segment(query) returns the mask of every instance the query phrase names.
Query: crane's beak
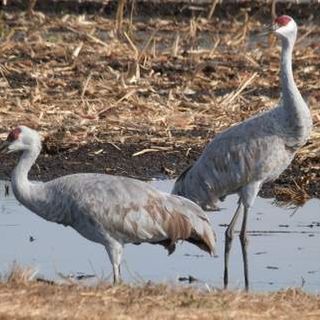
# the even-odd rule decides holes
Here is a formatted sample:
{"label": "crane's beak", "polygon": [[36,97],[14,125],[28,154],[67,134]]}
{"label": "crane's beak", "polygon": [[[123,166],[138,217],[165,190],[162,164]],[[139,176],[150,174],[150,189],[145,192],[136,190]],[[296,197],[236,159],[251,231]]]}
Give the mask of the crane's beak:
{"label": "crane's beak", "polygon": [[264,27],[259,34],[260,36],[264,36],[268,35],[273,32],[278,28],[278,25],[275,23]]}
{"label": "crane's beak", "polygon": [[8,153],[9,151],[8,146],[9,148],[10,142],[8,142],[7,140],[3,142],[0,146],[0,153]]}

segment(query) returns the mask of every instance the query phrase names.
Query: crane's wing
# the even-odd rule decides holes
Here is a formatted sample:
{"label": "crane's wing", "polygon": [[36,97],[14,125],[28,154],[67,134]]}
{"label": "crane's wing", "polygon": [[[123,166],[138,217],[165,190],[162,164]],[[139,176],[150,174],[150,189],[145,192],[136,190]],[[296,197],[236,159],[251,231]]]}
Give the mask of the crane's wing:
{"label": "crane's wing", "polygon": [[200,207],[188,200],[180,197],[167,194],[158,191],[149,184],[129,178],[95,174],[76,174],[56,179],[45,184],[48,191],[47,194],[51,204],[47,210],[56,215],[53,221],[71,226],[84,236],[90,240],[102,243],[104,233],[123,243],[134,243],[138,244],[142,242],[156,243],[164,245],[170,253],[174,250],[176,240],[183,240],[189,241],[212,254],[215,244],[215,236],[207,217]]}
{"label": "crane's wing", "polygon": [[207,217],[200,207],[188,200],[183,198],[162,193],[153,188],[149,185],[141,182],[129,179],[116,180],[119,184],[118,189],[118,194],[123,191],[122,205],[114,207],[110,216],[117,237],[125,239],[125,242],[132,242],[137,243],[146,242],[164,245],[168,250],[170,255],[175,250],[175,244],[177,240],[186,240],[196,245],[202,249],[212,254],[215,246],[215,236]]}

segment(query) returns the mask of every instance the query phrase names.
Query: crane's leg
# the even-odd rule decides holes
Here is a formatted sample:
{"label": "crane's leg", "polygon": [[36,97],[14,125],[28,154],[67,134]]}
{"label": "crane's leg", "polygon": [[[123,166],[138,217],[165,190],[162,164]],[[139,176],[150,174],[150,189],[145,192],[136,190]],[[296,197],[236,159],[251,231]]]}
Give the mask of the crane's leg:
{"label": "crane's leg", "polygon": [[247,218],[249,209],[246,205],[244,208],[244,212],[241,230],[240,233],[240,239],[242,251],[243,260],[244,270],[245,290],[248,291],[249,289],[248,261],[247,252],[248,240],[247,236],[246,231]]}
{"label": "crane's leg", "polygon": [[261,187],[261,183],[259,182],[254,182],[244,188],[241,194],[242,201],[244,206],[244,211],[242,224],[241,228],[240,235],[239,234],[241,244],[243,260],[244,270],[245,290],[248,291],[249,289],[249,280],[248,261],[247,250],[248,244],[248,240],[246,232],[247,228],[247,221],[249,209],[251,208]]}
{"label": "crane's leg", "polygon": [[113,267],[113,283],[118,285],[121,281],[120,274],[120,267],[123,251],[123,245],[120,243],[116,241],[112,241],[112,243],[108,243],[108,245],[106,245],[106,249]]}
{"label": "crane's leg", "polygon": [[228,275],[229,257],[233,238],[234,234],[234,228],[240,213],[242,210],[242,205],[241,198],[239,198],[238,205],[237,209],[228,227],[225,232],[225,243],[224,264],[224,289],[227,289],[228,285]]}

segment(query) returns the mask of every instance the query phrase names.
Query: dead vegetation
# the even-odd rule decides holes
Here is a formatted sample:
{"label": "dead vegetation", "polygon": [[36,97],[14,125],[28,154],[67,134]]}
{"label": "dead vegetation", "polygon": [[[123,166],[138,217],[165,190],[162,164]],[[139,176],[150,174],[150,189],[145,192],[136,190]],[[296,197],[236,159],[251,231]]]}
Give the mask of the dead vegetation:
{"label": "dead vegetation", "polygon": [[[169,153],[182,148],[187,156],[194,149],[199,150],[218,132],[257,113],[274,106],[279,101],[279,50],[274,39],[258,37],[262,22],[258,15],[251,15],[250,8],[244,7],[235,14],[221,18],[210,12],[211,20],[202,14],[182,19],[154,17],[147,19],[137,16],[121,21],[122,33],[117,33],[118,27],[114,20],[100,15],[47,14],[33,10],[32,15],[19,11],[2,12],[0,22],[1,43],[0,48],[0,99],[1,139],[5,138],[7,131],[16,124],[25,124],[40,130],[45,137],[46,150],[73,149],[92,143],[108,143],[120,149],[131,143],[137,143],[142,147],[132,153],[133,158],[156,153]],[[275,192],[295,199],[293,188],[298,185],[298,201],[309,196],[319,196],[319,170],[318,166],[320,146],[319,83],[319,44],[320,28],[317,22],[304,20],[299,30],[299,38],[294,54],[294,70],[297,84],[308,101],[313,114],[314,128],[310,142],[299,152],[294,164],[303,170],[293,170],[295,175],[281,180]],[[173,167],[166,172],[173,176],[178,174]],[[301,197],[300,188],[306,195]]]}
{"label": "dead vegetation", "polygon": [[177,287],[166,285],[147,284],[143,286],[125,285],[113,287],[107,284],[102,283],[95,287],[64,284],[60,285],[28,280],[31,272],[15,269],[9,279],[0,283],[0,319],[7,319],[133,319],[266,319],[318,319],[320,315],[320,296],[308,294],[298,289],[290,289],[274,293],[259,294],[239,292],[215,291],[209,292],[203,289]]}

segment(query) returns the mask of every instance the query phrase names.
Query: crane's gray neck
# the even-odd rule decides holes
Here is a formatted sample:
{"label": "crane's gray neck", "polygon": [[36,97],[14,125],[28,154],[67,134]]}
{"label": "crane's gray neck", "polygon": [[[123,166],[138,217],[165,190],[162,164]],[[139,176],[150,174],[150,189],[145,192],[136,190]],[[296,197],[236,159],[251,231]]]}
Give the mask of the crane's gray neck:
{"label": "crane's gray neck", "polygon": [[296,85],[293,77],[292,64],[292,54],[295,41],[295,37],[290,38],[282,38],[282,43],[281,66],[281,83],[283,99],[283,104],[285,108],[289,108],[291,109],[297,107],[300,103],[304,103],[303,99]]}
{"label": "crane's gray neck", "polygon": [[17,199],[23,203],[27,200],[31,198],[32,189],[31,191],[32,185],[28,179],[28,174],[31,168],[38,156],[41,150],[41,146],[32,146],[34,147],[24,151],[20,157],[19,161],[17,165],[13,171],[11,179],[12,187],[14,193]]}
{"label": "crane's gray neck", "polygon": [[312,120],[309,108],[302,97],[294,81],[292,69],[292,53],[295,41],[295,36],[290,38],[282,38],[281,70],[282,102],[282,105],[285,111],[286,128],[290,134],[290,141],[287,141],[287,145],[298,147],[303,146],[310,135],[312,127]]}

